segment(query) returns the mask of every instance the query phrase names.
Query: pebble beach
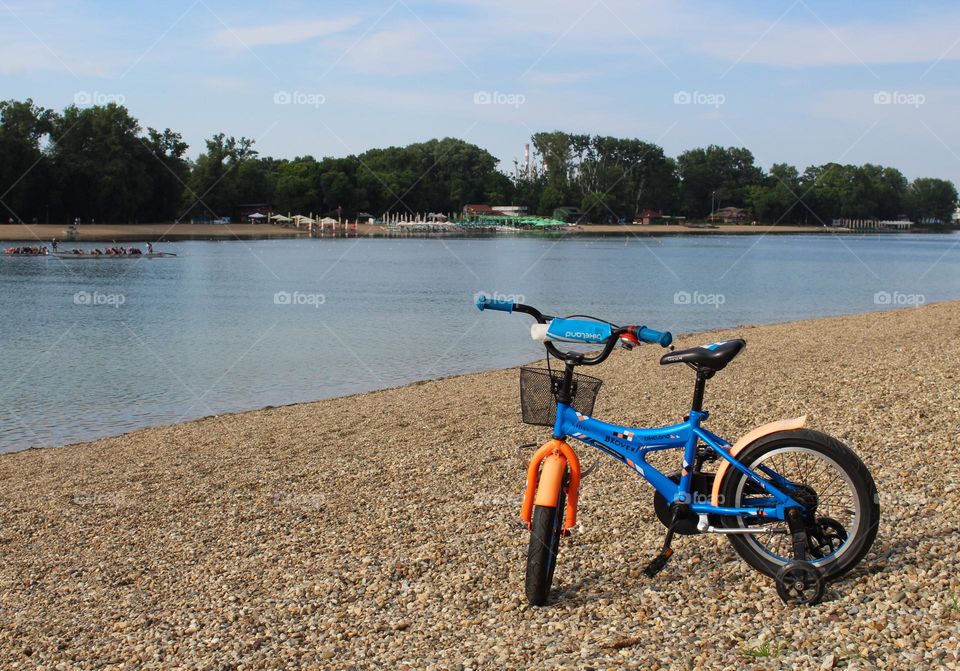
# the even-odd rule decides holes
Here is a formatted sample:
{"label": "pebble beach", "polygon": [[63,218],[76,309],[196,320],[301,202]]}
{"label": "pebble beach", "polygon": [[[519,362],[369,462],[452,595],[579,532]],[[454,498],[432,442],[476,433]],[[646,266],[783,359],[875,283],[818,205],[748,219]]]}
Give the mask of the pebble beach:
{"label": "pebble beach", "polygon": [[[520,423],[517,369],[453,377],[355,396],[201,419],[77,445],[0,455],[0,668],[7,669],[609,669],[960,669],[960,552],[960,301],[899,310],[680,336],[678,348],[743,336],[748,348],[706,386],[707,428],[732,440],[764,422],[807,414],[812,427],[850,444],[870,468],[881,496],[881,526],[873,549],[854,571],[828,587],[824,603],[807,609],[784,606],[772,581],[749,568],[720,536],[679,537],[668,567],[651,581],[641,571],[659,548],[664,531],[652,509],[653,490],[629,470],[583,445],[577,448],[585,465],[604,459],[581,487],[578,528],[562,545],[550,606],[529,608],[522,593],[528,535],[518,518],[528,455],[517,446],[548,440],[549,430]],[[605,380],[593,414],[608,421],[644,427],[680,421],[689,406],[694,374],[684,366],[659,367],[660,348],[644,346],[585,372]]]}

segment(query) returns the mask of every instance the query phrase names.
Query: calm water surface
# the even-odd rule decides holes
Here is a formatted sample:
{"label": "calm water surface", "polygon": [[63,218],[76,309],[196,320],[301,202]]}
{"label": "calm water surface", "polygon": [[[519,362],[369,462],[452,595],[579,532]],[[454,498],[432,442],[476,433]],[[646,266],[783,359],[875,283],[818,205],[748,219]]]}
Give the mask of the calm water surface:
{"label": "calm water surface", "polygon": [[154,260],[61,261],[54,258],[0,258],[0,451],[56,445],[224,412],[324,398],[457,373],[515,365],[541,356],[543,348],[529,339],[529,318],[479,312],[471,305],[477,292],[507,294],[554,313],[585,312],[623,323],[640,323],[677,332],[885,309],[893,306],[960,298],[960,234],[875,236],[695,236],[639,239],[364,239],[173,243],[162,246],[179,257]]}

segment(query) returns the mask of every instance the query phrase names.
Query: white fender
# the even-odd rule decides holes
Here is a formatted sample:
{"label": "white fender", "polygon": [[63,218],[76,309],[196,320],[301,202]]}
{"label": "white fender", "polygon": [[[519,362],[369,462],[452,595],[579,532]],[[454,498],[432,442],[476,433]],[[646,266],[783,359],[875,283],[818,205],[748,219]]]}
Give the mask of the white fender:
{"label": "white fender", "polygon": [[[782,431],[801,429],[807,425],[807,415],[799,417],[771,422],[755,428],[740,438],[728,452],[735,457],[746,447],[757,440],[770,434]],[[718,507],[720,487],[727,470],[731,467],[729,461],[723,460],[715,475],[713,484],[711,504]]]}

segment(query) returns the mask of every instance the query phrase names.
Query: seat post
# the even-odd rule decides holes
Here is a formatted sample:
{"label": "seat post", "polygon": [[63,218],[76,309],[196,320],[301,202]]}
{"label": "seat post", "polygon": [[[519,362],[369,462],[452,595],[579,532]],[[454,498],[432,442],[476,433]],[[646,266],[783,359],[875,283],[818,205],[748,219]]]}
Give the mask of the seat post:
{"label": "seat post", "polygon": [[713,376],[714,371],[707,369],[697,368],[697,373],[692,407],[692,411],[701,412],[702,410],[704,393],[706,380]]}

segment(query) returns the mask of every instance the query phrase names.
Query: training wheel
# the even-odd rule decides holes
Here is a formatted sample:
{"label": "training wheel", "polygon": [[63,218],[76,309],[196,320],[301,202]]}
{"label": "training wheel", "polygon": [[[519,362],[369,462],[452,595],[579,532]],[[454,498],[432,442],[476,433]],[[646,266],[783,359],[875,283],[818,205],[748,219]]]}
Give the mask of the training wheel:
{"label": "training wheel", "polygon": [[815,565],[805,561],[793,561],[781,567],[775,578],[777,593],[785,603],[795,605],[815,605],[822,600],[825,590],[825,582],[822,575]]}

